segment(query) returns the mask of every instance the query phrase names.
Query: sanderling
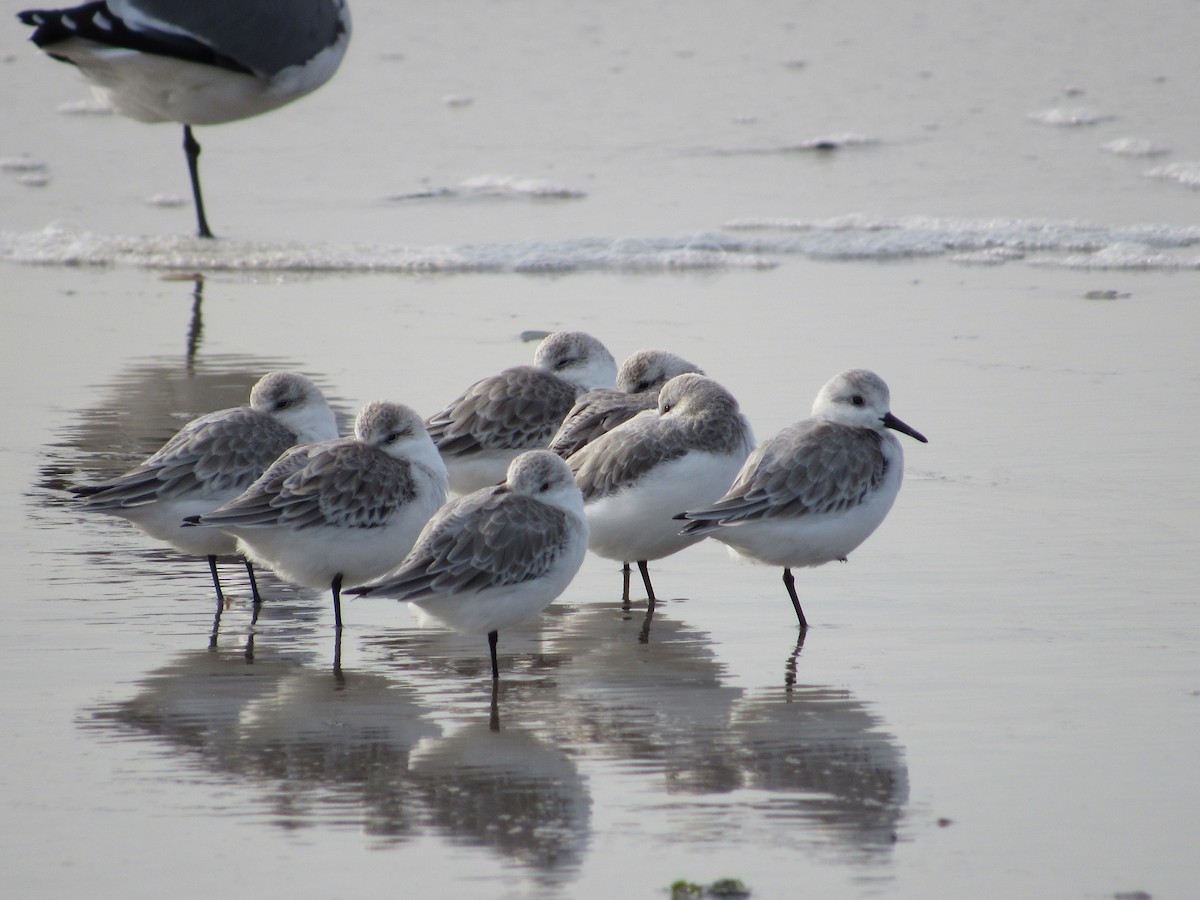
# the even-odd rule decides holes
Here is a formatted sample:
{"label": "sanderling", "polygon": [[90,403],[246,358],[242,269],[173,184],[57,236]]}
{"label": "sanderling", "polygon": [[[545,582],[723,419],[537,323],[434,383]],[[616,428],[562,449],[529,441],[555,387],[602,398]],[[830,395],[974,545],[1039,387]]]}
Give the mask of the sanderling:
{"label": "sanderling", "polygon": [[532,366],[516,366],[476,382],[448,406],[425,422],[448,467],[451,489],[460,495],[502,482],[509,462],[524,450],[545,448],[580,394],[589,388],[614,386],[616,364],[611,354],[596,338],[581,332],[557,332],[546,337],[538,346]]}
{"label": "sanderling", "polygon": [[238,548],[247,558],[296,584],[331,589],[336,629],[342,628],[340,597],[342,587],[365,583],[394,569],[411,549],[421,530],[445,500],[448,488],[446,469],[418,414],[405,405],[377,400],[364,406],[356,419],[355,436],[291,448],[239,496],[213,512],[191,518],[188,523],[227,531],[238,538]]}
{"label": "sanderling", "polygon": [[709,506],[694,507],[676,518],[691,520],[681,529],[685,535],[709,535],[728,545],[735,554],[757,562],[784,568],[783,579],[803,631],[808,626],[795,591],[791,568],[816,566],[835,560],[843,561],[883,522],[899,491],[903,473],[903,452],[899,440],[886,429],[898,430],[924,443],[928,439],[890,413],[889,388],[879,376],[864,369],[852,369],[835,376],[819,392],[810,417],[784,429],[753,452],[725,496]]}
{"label": "sanderling", "polygon": [[659,390],[670,378],[687,373],[705,374],[699,367],[675,354],[660,350],[641,350],[628,357],[618,369],[615,389],[596,388],[586,392],[576,401],[547,448],[565,459],[593,439],[611,430],[639,413],[656,408]]}
{"label": "sanderling", "polygon": [[510,463],[503,485],[484,488],[445,505],[427,525],[400,569],[380,582],[347,591],[412,601],[433,617],[459,631],[488,634],[493,681],[498,680],[497,645],[498,631],[539,613],[564,591],[580,568],[587,549],[588,525],[580,492],[566,463],[548,450],[523,452]]}
{"label": "sanderling", "polygon": [[197,166],[200,147],[192,133],[192,126],[226,123],[264,113],[312,92],[333,76],[345,54],[350,36],[349,11],[344,0],[112,0],[102,0],[67,9],[28,10],[17,14],[24,24],[36,27],[31,40],[54,59],[74,64],[119,113],[142,122],[174,121],[184,126],[184,141],[200,237],[213,237],[205,217]]}
{"label": "sanderling", "polygon": [[583,494],[590,528],[589,548],[600,556],[624,562],[624,600],[628,600],[628,562],[637,561],[650,602],[655,600],[646,562],[673,554],[698,541],[699,536],[683,535],[674,517],[683,510],[713,501],[727,489],[754,445],[753,434],[734,397],[714,380],[697,374],[683,374],[668,381],[659,392],[657,411],[636,417],[591,442],[567,459]]}
{"label": "sanderling", "polygon": [[[75,487],[73,492],[85,500],[83,508],[121,516],[155,538],[168,542],[185,553],[207,556],[220,611],[224,600],[217,572],[216,557],[236,553],[235,538],[216,530],[184,527],[184,517],[208,513],[237,496],[293,445],[337,438],[335,417],[320,390],[304,375],[277,371],[263,377],[251,390],[249,406],[213,412],[189,422],[152,456],[121,476],[100,483]],[[250,562],[246,561],[256,605],[260,601]]]}

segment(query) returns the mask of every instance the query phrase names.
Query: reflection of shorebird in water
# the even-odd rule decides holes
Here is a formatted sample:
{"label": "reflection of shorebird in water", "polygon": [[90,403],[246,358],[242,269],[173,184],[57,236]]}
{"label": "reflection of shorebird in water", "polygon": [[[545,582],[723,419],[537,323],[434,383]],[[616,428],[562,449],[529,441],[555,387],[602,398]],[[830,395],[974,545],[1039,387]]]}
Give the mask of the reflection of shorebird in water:
{"label": "reflection of shorebird in water", "polygon": [[733,712],[726,745],[732,763],[739,772],[738,786],[768,793],[765,800],[755,802],[770,819],[772,834],[790,821],[821,843],[829,843],[871,858],[890,852],[909,796],[908,773],[902,746],[882,727],[878,716],[846,690],[825,686],[791,684],[782,688],[770,688],[747,692]]}
{"label": "reflection of shorebird in water", "polygon": [[[558,691],[549,699],[555,709],[544,714],[575,739],[599,746],[606,756],[629,761],[640,769],[662,769],[673,790],[700,792],[720,789],[731,778],[719,738],[727,730],[730,712],[744,691],[728,685],[710,636],[663,612],[671,608],[659,602],[652,644],[639,641],[645,622],[615,603],[585,606],[563,620],[561,631],[547,635],[544,654],[555,663],[553,678]],[[507,715],[522,714],[518,703],[510,703]]]}
{"label": "reflection of shorebird in water", "polygon": [[569,755],[554,744],[522,730],[496,730],[489,724],[481,722],[464,727],[447,737],[422,742],[410,757],[409,772],[429,809],[434,826],[461,841],[484,846],[532,867],[537,877],[553,880],[557,873],[576,869],[581,864],[590,834],[591,801],[587,784]]}
{"label": "reflection of shorebird in water", "polygon": [[395,838],[412,837],[432,815],[419,804],[419,785],[407,774],[411,752],[422,741],[438,738],[441,732],[414,690],[380,674],[348,673],[340,679],[306,664],[311,654],[283,652],[261,641],[251,665],[235,650],[186,652],[144,678],[133,698],[92,710],[87,727],[143,739],[149,737],[184,756],[188,765],[237,779],[232,784],[253,788],[244,802],[245,808],[270,807],[270,820],[283,828],[358,818],[365,832]]}

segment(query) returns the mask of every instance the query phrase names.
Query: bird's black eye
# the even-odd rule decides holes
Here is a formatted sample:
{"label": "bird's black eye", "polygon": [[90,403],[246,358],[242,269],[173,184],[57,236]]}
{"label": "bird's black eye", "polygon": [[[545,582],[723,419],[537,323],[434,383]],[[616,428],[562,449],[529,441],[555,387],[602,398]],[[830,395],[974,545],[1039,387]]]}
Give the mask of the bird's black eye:
{"label": "bird's black eye", "polygon": [[557,361],[554,366],[555,370],[560,370],[564,369],[573,363],[573,360],[568,358],[562,358]]}
{"label": "bird's black eye", "polygon": [[285,398],[278,401],[277,400],[276,407],[277,410],[281,410],[286,409],[291,406],[292,400]]}
{"label": "bird's black eye", "polygon": [[857,407],[862,407],[865,403],[863,396],[858,394],[854,394],[851,399],[852,404]]}
{"label": "bird's black eye", "polygon": [[385,438],[385,443],[389,444],[393,444],[399,440],[401,436],[400,432],[393,431],[388,434]]}
{"label": "bird's black eye", "polygon": [[648,380],[645,380],[638,382],[635,388],[635,393],[640,393],[649,390],[652,385],[652,382]]}
{"label": "bird's black eye", "polygon": [[551,487],[551,483],[548,481],[544,481],[541,485],[540,492],[547,492]]}

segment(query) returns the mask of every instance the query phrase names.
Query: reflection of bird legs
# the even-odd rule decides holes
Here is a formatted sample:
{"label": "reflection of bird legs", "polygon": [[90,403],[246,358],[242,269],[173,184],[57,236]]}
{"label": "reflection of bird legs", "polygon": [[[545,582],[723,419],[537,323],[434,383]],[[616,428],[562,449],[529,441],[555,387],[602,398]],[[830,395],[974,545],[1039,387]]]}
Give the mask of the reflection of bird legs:
{"label": "reflection of bird legs", "polygon": [[194,279],[192,316],[188,331],[186,359],[188,373],[192,372],[196,354],[199,348],[203,329],[201,307],[203,296],[204,277],[200,274],[195,274]]}
{"label": "reflection of bird legs", "polygon": [[648,601],[647,610],[642,626],[639,633],[638,642],[646,645],[649,641],[649,633],[656,606],[656,600],[651,596]]}
{"label": "reflection of bird legs", "polygon": [[496,732],[500,731],[500,722],[498,702],[499,683],[498,680],[493,680],[491,697],[489,723],[489,728],[492,732]]}
{"label": "reflection of bird legs", "polygon": [[333,658],[333,673],[338,684],[341,685],[344,683],[344,676],[342,671],[341,662],[342,630],[339,626],[335,631]]}
{"label": "reflection of bird legs", "polygon": [[785,687],[790,695],[791,689],[795,686],[797,679],[797,662],[803,646],[805,637],[805,631],[801,630],[794,648],[791,652],[785,664]]}

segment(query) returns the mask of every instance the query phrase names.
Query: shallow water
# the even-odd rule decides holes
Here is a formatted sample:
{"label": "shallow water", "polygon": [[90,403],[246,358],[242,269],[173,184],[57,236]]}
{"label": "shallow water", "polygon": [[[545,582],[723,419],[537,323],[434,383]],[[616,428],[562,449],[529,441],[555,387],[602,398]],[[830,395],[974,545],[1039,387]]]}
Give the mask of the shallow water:
{"label": "shallow water", "polygon": [[[757,896],[1034,896],[1194,895],[1200,737],[1200,617],[1194,597],[1200,482],[1192,475],[1198,402],[1195,196],[1186,183],[1145,173],[1200,154],[1200,127],[1187,111],[1197,63],[1185,37],[1191,6],[1168,3],[1151,18],[1121,3],[1037,4],[1037,14],[945,3],[901,11],[892,4],[760,4],[752,16],[719,6],[606,4],[585,11],[476,3],[454,16],[360,1],[348,63],[325,90],[266,119],[201,132],[215,248],[189,239],[190,210],[142,199],[185,186],[175,130],[53,110],[87,92],[5,28],[0,59],[21,97],[6,106],[0,158],[43,160],[45,170],[0,165],[0,260],[5,280],[2,552],[13,590],[0,643],[5,733],[0,784],[12,825],[0,837],[0,858],[13,896],[206,894],[229,889],[298,896],[661,897],[676,879],[740,878]],[[261,372],[286,366],[314,375],[347,417],[369,399],[394,398],[431,413],[474,379],[532,356],[522,331],[588,329],[618,356],[657,345],[695,360],[736,394],[761,438],[806,414],[818,387],[838,369],[866,364],[890,382],[895,412],[932,440],[905,443],[907,481],[887,522],[845,565],[796,573],[811,628],[801,646],[777,570],[738,565],[709,543],[652,566],[663,601],[647,623],[644,600],[622,609],[617,567],[595,557],[542,619],[501,636],[502,684],[493,707],[484,641],[423,626],[400,604],[363,598],[345,605],[346,634],[335,649],[328,597],[264,579],[268,601],[253,628],[243,570],[223,567],[232,602],[210,647],[214,610],[206,566],[155,544],[122,522],[80,514],[63,487],[124,469],[197,413],[240,403]],[[1149,159],[1102,149],[1118,137],[1150,139],[1172,151]],[[839,150],[791,149],[824,138]]]}

